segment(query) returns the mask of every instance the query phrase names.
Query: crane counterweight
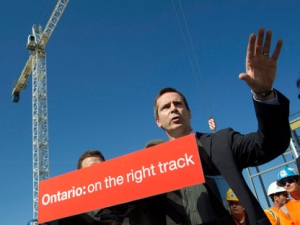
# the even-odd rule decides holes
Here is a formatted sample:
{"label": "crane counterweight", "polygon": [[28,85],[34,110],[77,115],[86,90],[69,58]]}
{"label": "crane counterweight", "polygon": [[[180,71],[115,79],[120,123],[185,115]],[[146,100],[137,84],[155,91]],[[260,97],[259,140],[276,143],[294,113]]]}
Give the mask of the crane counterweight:
{"label": "crane counterweight", "polygon": [[36,46],[35,37],[34,35],[30,34],[28,37],[26,48],[27,50],[34,51]]}

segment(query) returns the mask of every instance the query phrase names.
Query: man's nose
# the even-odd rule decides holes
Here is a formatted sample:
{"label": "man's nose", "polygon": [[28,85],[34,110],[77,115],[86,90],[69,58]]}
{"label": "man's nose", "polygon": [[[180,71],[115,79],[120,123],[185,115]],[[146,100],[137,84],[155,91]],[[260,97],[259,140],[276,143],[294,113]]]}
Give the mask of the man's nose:
{"label": "man's nose", "polygon": [[176,105],[172,103],[170,107],[170,109],[171,113],[176,112],[178,111]]}

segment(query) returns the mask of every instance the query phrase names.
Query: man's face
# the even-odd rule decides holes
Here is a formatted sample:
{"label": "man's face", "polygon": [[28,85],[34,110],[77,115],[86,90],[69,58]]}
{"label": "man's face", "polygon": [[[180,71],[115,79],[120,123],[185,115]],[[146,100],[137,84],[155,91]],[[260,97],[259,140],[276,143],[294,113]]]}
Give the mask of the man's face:
{"label": "man's face", "polygon": [[290,194],[296,191],[299,191],[300,189],[300,180],[298,180],[292,177],[288,178],[287,178],[281,181],[283,183],[284,187],[289,194],[290,192]]}
{"label": "man's face", "polygon": [[191,129],[190,125],[191,113],[186,107],[181,96],[177,93],[173,92],[168,92],[159,97],[156,102],[157,106],[157,115],[156,122],[158,126],[163,128],[168,134],[174,137],[174,133],[182,135],[186,135],[190,133]]}
{"label": "man's face", "polygon": [[232,215],[239,215],[244,214],[244,209],[242,205],[241,205],[239,201],[228,201],[229,207]]}
{"label": "man's face", "polygon": [[286,192],[281,192],[277,194],[276,193],[274,200],[275,201],[277,201],[278,202],[280,206],[282,206],[288,202],[288,193]]}
{"label": "man's face", "polygon": [[92,156],[93,157],[88,157],[83,160],[82,163],[82,167],[80,168],[85,168],[102,162],[104,161],[98,157]]}

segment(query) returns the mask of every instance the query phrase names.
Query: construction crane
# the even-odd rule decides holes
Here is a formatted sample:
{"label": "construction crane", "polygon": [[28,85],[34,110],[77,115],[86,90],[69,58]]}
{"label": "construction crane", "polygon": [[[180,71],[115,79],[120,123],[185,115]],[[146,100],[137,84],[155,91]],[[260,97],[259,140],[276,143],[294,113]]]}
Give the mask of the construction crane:
{"label": "construction crane", "polygon": [[68,3],[70,0],[58,0],[53,12],[43,31],[41,26],[32,25],[32,34],[29,35],[26,48],[30,51],[30,56],[19,78],[15,84],[12,91],[13,101],[17,103],[19,101],[20,93],[26,86],[31,73],[32,73],[32,119],[33,161],[33,221],[36,221],[38,214],[38,185],[39,181],[49,178],[50,171],[49,168],[49,146],[48,123],[47,92],[46,52],[45,48]]}

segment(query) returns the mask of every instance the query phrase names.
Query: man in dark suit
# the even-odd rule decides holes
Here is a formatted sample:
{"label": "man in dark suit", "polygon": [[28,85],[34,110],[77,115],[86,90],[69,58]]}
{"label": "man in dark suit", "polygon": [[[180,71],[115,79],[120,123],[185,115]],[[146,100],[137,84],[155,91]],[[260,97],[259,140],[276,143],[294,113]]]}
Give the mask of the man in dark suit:
{"label": "man in dark suit", "polygon": [[246,57],[246,73],[240,73],[239,78],[245,81],[252,91],[254,106],[258,122],[258,131],[249,134],[243,135],[229,128],[213,133],[201,133],[193,131],[190,122],[191,116],[191,112],[187,102],[183,94],[173,88],[164,88],[158,94],[154,102],[154,109],[156,124],[163,129],[171,141],[191,133],[195,133],[199,149],[203,169],[206,179],[206,183],[186,188],[180,190],[186,215],[186,221],[182,224],[188,224],[192,225],[201,224],[234,224],[227,211],[219,199],[220,194],[216,191],[216,185],[211,179],[217,176],[223,176],[240,200],[248,214],[250,225],[271,225],[263,210],[244,180],[242,173],[243,168],[261,165],[275,158],[281,154],[287,149],[290,140],[289,113],[289,100],[278,91],[273,88],[273,83],[275,79],[277,66],[277,60],[279,56],[283,41],[279,39],[272,55],[269,56],[272,36],[272,31],[265,32],[262,27],[258,32],[257,37],[254,33],[250,35]]}

